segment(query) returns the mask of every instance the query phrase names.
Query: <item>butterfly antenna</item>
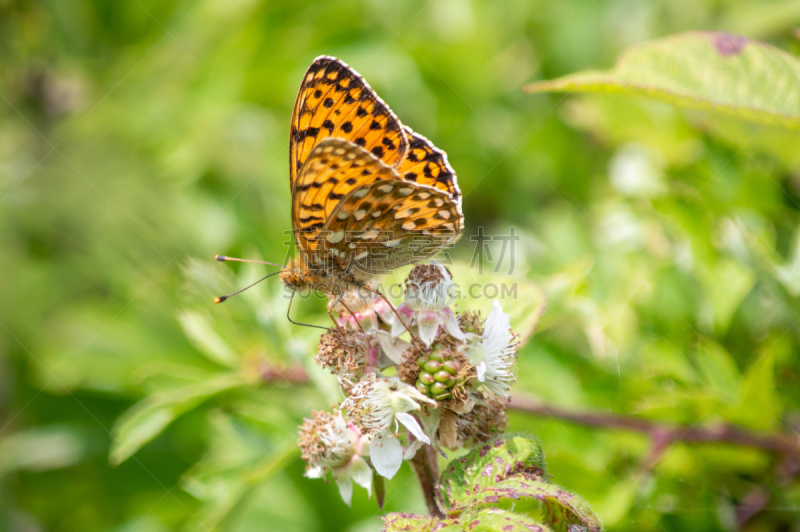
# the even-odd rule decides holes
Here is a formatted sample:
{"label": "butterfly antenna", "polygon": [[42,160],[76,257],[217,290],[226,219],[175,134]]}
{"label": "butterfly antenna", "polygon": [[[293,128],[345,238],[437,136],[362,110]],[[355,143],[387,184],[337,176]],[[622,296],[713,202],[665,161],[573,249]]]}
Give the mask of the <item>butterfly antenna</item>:
{"label": "butterfly antenna", "polygon": [[234,261],[238,262],[251,263],[256,263],[269,265],[273,266],[282,267],[282,265],[270,262],[259,260],[253,260],[229,257],[221,255],[215,255],[215,260],[222,262]]}
{"label": "butterfly antenna", "polygon": [[221,303],[229,298],[238,294],[254,286],[264,280],[270,277],[280,273],[280,271],[274,272],[265,276],[251,284],[233,293],[227,295],[214,298],[214,303]]}

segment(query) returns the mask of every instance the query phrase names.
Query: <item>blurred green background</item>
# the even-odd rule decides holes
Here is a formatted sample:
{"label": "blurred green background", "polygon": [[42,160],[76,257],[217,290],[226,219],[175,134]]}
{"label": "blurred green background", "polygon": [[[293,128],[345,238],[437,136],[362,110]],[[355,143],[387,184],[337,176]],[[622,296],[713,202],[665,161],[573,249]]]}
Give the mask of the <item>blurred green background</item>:
{"label": "blurred green background", "polygon": [[[312,357],[319,333],[286,323],[286,304],[276,279],[216,308],[210,299],[258,277],[264,270],[213,263],[214,253],[284,262],[290,225],[287,152],[290,114],[302,74],[317,54],[336,55],[360,71],[403,121],[447,151],[464,193],[465,235],[453,255],[469,260],[480,225],[490,234],[518,233],[514,276],[543,286],[549,306],[536,335],[520,353],[520,378],[513,393],[580,410],[601,410],[699,426],[728,421],[756,431],[796,435],[800,424],[800,231],[800,136],[644,100],[612,96],[524,95],[522,84],[590,68],[608,68],[626,46],[690,29],[719,29],[761,39],[797,55],[798,1],[650,0],[459,0],[401,1],[109,0],[0,0],[0,460],[0,531],[379,530],[381,513],[361,490],[350,509],[340,502],[335,485],[307,479],[293,441],[302,418],[339,400],[332,377],[314,370]],[[800,489],[795,467],[761,451],[732,446],[676,444],[651,470],[641,471],[650,446],[647,437],[513,412],[510,428],[540,437],[556,482],[588,499],[610,531],[800,530]],[[407,466],[388,486],[387,511],[424,511],[424,501]],[[260,382],[267,366],[285,368],[305,364],[316,384]],[[761,511],[737,525],[737,506],[754,493],[768,497]],[[304,320],[326,324],[322,301],[304,301],[296,310]]]}

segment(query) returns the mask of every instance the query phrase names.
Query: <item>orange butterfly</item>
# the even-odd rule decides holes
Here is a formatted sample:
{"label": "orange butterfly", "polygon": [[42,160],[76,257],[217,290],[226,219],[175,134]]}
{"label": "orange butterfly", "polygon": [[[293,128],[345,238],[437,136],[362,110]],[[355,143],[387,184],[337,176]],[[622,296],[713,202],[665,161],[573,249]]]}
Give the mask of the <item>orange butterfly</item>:
{"label": "orange butterfly", "polygon": [[280,271],[281,280],[294,292],[310,288],[340,299],[347,290],[362,288],[374,291],[366,282],[374,275],[429,258],[460,237],[463,229],[460,192],[455,173],[448,163],[446,154],[425,138],[403,125],[358,73],[337,58],[322,56],[314,60],[305,75],[295,104],[290,133],[290,182],[292,201],[292,224],[299,255]]}

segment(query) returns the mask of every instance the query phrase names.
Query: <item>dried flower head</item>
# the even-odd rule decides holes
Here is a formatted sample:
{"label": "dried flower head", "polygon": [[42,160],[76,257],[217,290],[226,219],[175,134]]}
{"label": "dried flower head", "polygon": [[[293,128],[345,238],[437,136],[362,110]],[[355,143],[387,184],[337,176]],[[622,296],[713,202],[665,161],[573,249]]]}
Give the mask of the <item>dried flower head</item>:
{"label": "dried flower head", "polygon": [[377,338],[360,331],[349,331],[345,337],[335,327],[321,336],[315,361],[322,367],[328,369],[334,374],[338,376],[341,383],[350,383],[356,380],[359,376],[373,368],[378,367],[380,350]]}
{"label": "dried flower head", "polygon": [[337,321],[340,326],[346,329],[370,331],[374,329],[378,329],[381,323],[391,324],[394,319],[394,315],[392,310],[385,300],[373,292],[365,290],[350,290],[342,295],[341,300],[332,308],[339,317]]}
{"label": "dried flower head", "polygon": [[397,310],[405,325],[396,318],[392,326],[392,335],[396,337],[405,332],[405,326],[417,325],[419,337],[426,346],[430,347],[438,333],[440,325],[444,327],[448,334],[454,338],[461,340],[466,339],[453,312],[449,307],[454,297],[454,284],[449,270],[440,264],[432,260],[430,265],[417,265],[411,272],[406,280],[405,301]]}
{"label": "dried flower head", "polygon": [[306,462],[306,476],[310,478],[324,478],[327,472],[331,473],[346,504],[350,505],[352,497],[352,482],[364,487],[371,495],[372,471],[363,457],[369,454],[369,438],[362,435],[357,426],[346,422],[337,410],[333,414],[322,411],[312,411],[312,419],[306,419],[300,428],[298,444],[301,450],[301,456]]}
{"label": "dried flower head", "polygon": [[481,394],[470,412],[457,417],[457,436],[459,444],[471,447],[479,446],[487,442],[495,436],[505,431],[508,421],[505,402],[501,399]]}

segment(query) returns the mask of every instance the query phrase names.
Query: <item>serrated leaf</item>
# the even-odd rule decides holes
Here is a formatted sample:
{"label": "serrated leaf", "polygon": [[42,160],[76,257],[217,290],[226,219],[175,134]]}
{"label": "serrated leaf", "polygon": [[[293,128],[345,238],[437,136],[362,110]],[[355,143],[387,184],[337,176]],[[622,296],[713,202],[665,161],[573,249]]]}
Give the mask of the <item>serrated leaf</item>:
{"label": "serrated leaf", "polygon": [[[533,519],[525,515],[519,514],[497,509],[482,509],[477,511],[462,515],[459,520],[459,528],[452,528],[453,531],[457,530],[461,531],[468,530],[471,532],[551,532],[551,528],[538,523]],[[451,530],[450,527],[442,529],[442,532]]]}
{"label": "serrated leaf", "polygon": [[385,526],[384,529],[385,532],[427,532],[431,530],[433,526],[439,522],[436,518],[412,514],[400,513],[392,513],[387,515],[383,518]]}
{"label": "serrated leaf", "polygon": [[438,519],[425,516],[395,513],[387,515],[384,519],[386,532],[426,532],[430,531],[441,532],[462,532],[466,530],[473,532],[551,532],[551,529],[539,523],[527,516],[493,508],[485,508],[465,513],[456,519]]}
{"label": "serrated leaf", "polygon": [[150,395],[125,412],[116,422],[112,430],[113,439],[110,454],[110,462],[115,465],[122,463],[146,443],[150,441],[163,431],[172,421],[214,395],[247,384],[245,376],[237,374],[226,374],[202,383],[190,385],[176,390]]}
{"label": "serrated leaf", "polygon": [[545,521],[552,526],[555,531],[566,532],[568,526],[573,525],[584,526],[588,532],[599,532],[602,528],[599,521],[586,502],[576,495],[570,493],[542,479],[531,479],[518,476],[499,482],[494,485],[482,487],[476,485],[471,493],[459,501],[452,511],[469,508],[492,507],[503,501],[518,501],[526,499],[536,499],[543,502]]}
{"label": "serrated leaf", "polygon": [[689,32],[645,43],[629,50],[620,57],[615,67],[608,71],[586,71],[547,81],[532,83],[525,87],[525,92],[609,92],[656,98],[679,106],[718,112],[762,123],[768,123],[796,131],[800,129],[800,61],[783,51],[764,43],[721,32]]}
{"label": "serrated leaf", "polygon": [[586,503],[578,497],[549,482],[543,451],[537,440],[529,436],[518,434],[509,434],[494,439],[483,447],[475,449],[460,459],[453,461],[443,473],[438,492],[440,505],[451,518],[461,517],[480,508],[492,508],[502,501],[514,502],[526,499],[534,499],[542,501],[548,523],[557,531],[566,531],[568,526],[580,526],[591,532],[603,530],[599,521]]}
{"label": "serrated leaf", "polygon": [[445,511],[460,511],[469,505],[463,503],[477,491],[491,487],[511,477],[538,479],[547,477],[546,466],[543,450],[537,440],[529,436],[518,434],[507,434],[493,440],[482,447],[473,450],[462,458],[452,461],[443,473],[439,486],[439,502]]}

